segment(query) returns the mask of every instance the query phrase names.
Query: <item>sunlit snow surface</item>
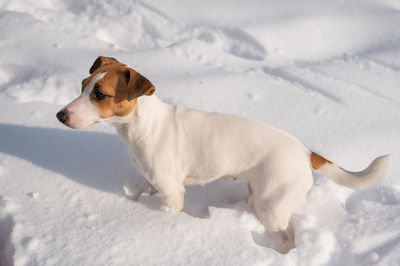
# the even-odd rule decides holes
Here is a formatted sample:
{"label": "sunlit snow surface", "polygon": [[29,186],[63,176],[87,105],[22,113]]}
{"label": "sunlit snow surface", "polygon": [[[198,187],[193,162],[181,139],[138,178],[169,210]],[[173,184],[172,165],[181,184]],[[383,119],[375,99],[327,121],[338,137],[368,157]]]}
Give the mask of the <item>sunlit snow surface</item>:
{"label": "sunlit snow surface", "polygon": [[[344,265],[400,265],[400,5],[398,0],[292,1],[216,1],[212,0],[192,1],[164,0],[135,1],[99,0],[2,0],[0,4],[0,265]],[[158,96],[166,102],[205,110],[236,114],[276,126],[296,136],[310,148],[345,168],[354,171],[362,169],[376,156],[391,153],[390,165],[382,181],[374,187],[364,191],[354,191],[341,187],[322,177],[315,175],[315,185],[293,215],[297,248],[283,256],[272,249],[274,243],[256,217],[248,200],[247,185],[238,181],[222,180],[203,186],[187,186],[184,213],[173,213],[163,208],[157,195],[144,195],[136,203],[124,197],[122,186],[137,187],[143,184],[142,177],[130,162],[127,151],[111,125],[105,124],[82,131],[73,131],[56,121],[55,113],[80,93],[80,84],[98,55],[112,56],[137,69],[155,84]]]}

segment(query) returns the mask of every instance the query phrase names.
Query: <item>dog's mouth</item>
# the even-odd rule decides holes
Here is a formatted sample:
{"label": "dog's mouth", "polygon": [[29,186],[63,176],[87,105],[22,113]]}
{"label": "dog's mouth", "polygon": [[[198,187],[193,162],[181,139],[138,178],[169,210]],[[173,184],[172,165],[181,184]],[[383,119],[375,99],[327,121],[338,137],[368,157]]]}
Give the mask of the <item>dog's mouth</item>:
{"label": "dog's mouth", "polygon": [[92,122],[89,122],[82,119],[80,119],[75,116],[73,116],[73,111],[72,113],[67,110],[68,109],[64,109],[60,111],[59,111],[56,116],[59,121],[65,125],[73,129],[78,129],[76,130],[84,129],[91,126],[95,125],[101,122],[101,120],[97,119]]}
{"label": "dog's mouth", "polygon": [[79,124],[69,123],[65,123],[65,125],[73,129],[80,130],[87,128],[100,123],[100,122],[102,122],[97,120],[89,124]]}

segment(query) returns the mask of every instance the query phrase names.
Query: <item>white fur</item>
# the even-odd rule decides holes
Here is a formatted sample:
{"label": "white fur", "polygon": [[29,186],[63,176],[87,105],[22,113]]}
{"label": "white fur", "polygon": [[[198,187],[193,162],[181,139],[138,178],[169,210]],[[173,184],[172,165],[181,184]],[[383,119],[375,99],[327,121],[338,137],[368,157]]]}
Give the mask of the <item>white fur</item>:
{"label": "white fur", "polygon": [[326,164],[316,171],[322,175],[329,178],[338,184],[344,186],[355,189],[364,189],[369,187],[377,182],[382,176],[387,166],[388,155],[377,157],[365,170],[358,172],[352,172],[345,170],[334,164]]}
{"label": "white fur", "polygon": [[[135,107],[131,113],[123,117],[113,116],[104,120],[114,124],[120,136],[128,148],[132,161],[148,181],[148,186],[142,189],[152,193],[158,190],[166,206],[178,211],[182,210],[185,190],[184,184],[204,184],[220,178],[241,178],[249,182],[253,195],[254,209],[260,220],[277,241],[277,251],[285,252],[294,247],[294,232],[289,223],[292,212],[298,202],[305,197],[313,182],[310,160],[311,151],[295,138],[282,131],[256,121],[225,114],[209,113],[181,107],[174,107],[160,101],[156,95],[139,97]],[[377,159],[365,172],[355,173],[347,172],[333,164],[326,164],[318,170],[339,184],[356,188],[369,186],[381,176],[386,164],[386,159]],[[88,85],[83,94],[66,107],[73,115],[72,124],[77,128],[85,127],[101,119],[88,97],[96,81],[104,77],[105,73],[97,75]],[[129,192],[128,197],[136,198],[140,195]]]}
{"label": "white fur", "polygon": [[[113,117],[107,120],[115,125],[120,136],[128,147],[132,161],[149,182],[148,189],[153,187],[159,191],[166,206],[179,211],[183,209],[184,184],[204,184],[220,178],[241,178],[248,181],[252,190],[255,212],[268,231],[272,233],[277,242],[277,251],[285,252],[294,247],[294,232],[289,223],[292,212],[297,203],[305,197],[313,182],[310,160],[311,151],[295,138],[282,131],[256,121],[225,114],[203,112],[191,109],[167,105],[154,96],[138,97],[134,111],[124,117]],[[360,181],[354,180],[352,185],[364,183],[360,187],[373,184],[382,175],[385,167],[385,160],[379,159],[364,172],[351,174],[354,176],[358,175]],[[349,178],[350,174],[333,164],[322,167],[320,172],[337,182],[334,175],[338,173],[341,179]],[[365,175],[369,181],[361,181]],[[348,186],[345,182],[337,183]]]}
{"label": "white fur", "polygon": [[266,227],[283,246],[278,248],[285,251],[294,245],[293,235],[287,236],[284,232],[287,228],[292,211],[299,200],[306,195],[313,182],[309,161],[310,151],[295,138],[281,131],[258,122],[230,115],[203,112],[186,108],[169,106],[154,96],[139,97],[134,111],[125,117],[107,119],[115,125],[119,134],[127,146],[133,162],[149,182],[153,186],[159,191],[165,204],[170,208],[180,211],[183,207],[184,183],[203,184],[221,178],[241,178],[249,181],[254,197],[255,210],[260,219]]}
{"label": "white fur", "polygon": [[102,121],[102,118],[101,118],[97,108],[94,106],[90,100],[90,94],[96,82],[103,78],[107,72],[103,72],[96,75],[88,84],[84,89],[81,95],[69,104],[64,108],[69,114],[69,120],[67,124],[71,127],[77,129],[81,129]]}

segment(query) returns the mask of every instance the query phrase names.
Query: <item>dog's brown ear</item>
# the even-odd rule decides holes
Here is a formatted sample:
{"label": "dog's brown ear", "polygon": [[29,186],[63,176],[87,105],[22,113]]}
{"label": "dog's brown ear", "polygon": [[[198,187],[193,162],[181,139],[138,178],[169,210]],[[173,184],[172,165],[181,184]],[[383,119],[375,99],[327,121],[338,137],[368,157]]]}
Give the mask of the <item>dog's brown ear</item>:
{"label": "dog's brown ear", "polygon": [[131,68],[126,68],[124,71],[124,78],[126,79],[127,89],[127,100],[130,101],[134,99],[143,95],[151,95],[154,93],[155,89],[152,83],[145,77]]}
{"label": "dog's brown ear", "polygon": [[111,64],[114,63],[120,63],[114,58],[102,56],[99,56],[95,61],[89,71],[90,74],[92,74],[99,68],[105,65]]}

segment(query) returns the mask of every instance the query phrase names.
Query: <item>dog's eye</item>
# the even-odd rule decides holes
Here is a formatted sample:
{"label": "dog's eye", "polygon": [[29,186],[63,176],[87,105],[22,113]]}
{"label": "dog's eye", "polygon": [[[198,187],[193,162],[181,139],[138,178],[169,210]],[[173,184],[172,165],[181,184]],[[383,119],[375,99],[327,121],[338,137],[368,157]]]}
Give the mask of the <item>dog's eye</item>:
{"label": "dog's eye", "polygon": [[97,100],[102,100],[108,95],[106,95],[99,90],[98,87],[99,86],[95,86],[95,96]]}

